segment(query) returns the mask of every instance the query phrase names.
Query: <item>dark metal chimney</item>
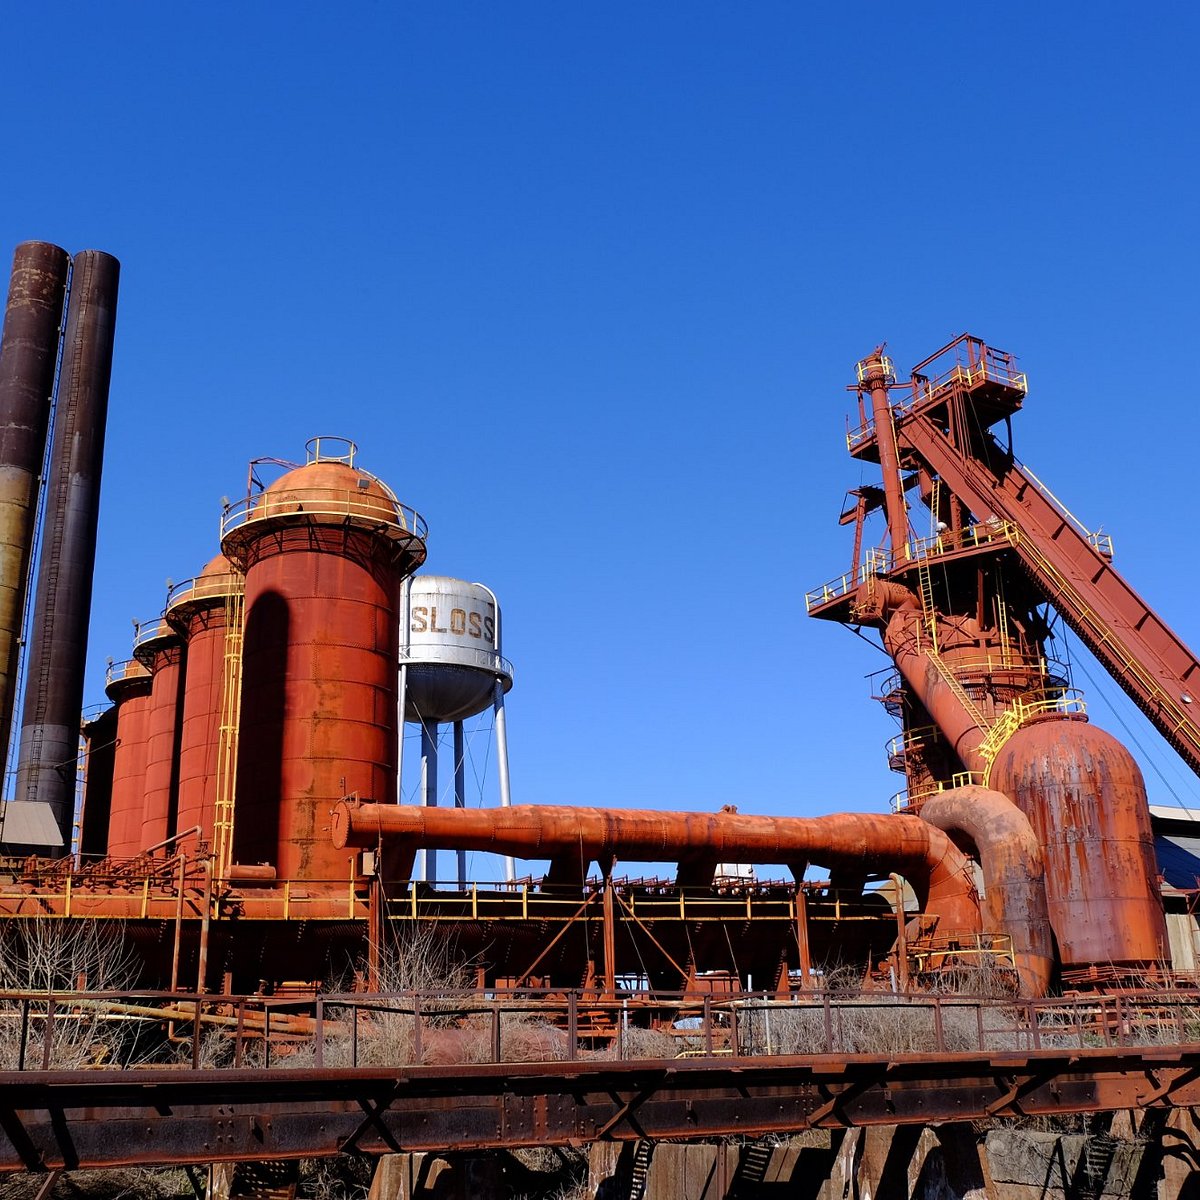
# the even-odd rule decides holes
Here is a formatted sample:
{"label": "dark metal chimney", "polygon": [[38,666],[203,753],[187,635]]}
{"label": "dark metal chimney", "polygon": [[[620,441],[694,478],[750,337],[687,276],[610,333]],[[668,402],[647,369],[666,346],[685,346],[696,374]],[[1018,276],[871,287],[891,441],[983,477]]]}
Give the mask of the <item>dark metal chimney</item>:
{"label": "dark metal chimney", "polygon": [[63,307],[70,260],[66,250],[44,242],[28,241],[16,247],[0,345],[0,770],[6,767],[17,684],[20,637],[24,614],[39,487],[52,402]]}
{"label": "dark metal chimney", "polygon": [[94,569],[101,472],[114,338],[119,266],[117,259],[98,251],[84,251],[74,256],[33,615],[27,635],[30,648],[21,733],[16,799],[49,803],[67,848],[70,844],[88,628]]}

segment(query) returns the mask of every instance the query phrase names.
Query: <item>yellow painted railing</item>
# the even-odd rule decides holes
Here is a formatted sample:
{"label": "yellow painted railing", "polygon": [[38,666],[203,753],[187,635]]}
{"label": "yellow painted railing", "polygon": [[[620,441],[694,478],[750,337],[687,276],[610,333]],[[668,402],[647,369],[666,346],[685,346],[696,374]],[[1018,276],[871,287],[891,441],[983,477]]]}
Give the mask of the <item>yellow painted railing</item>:
{"label": "yellow painted railing", "polygon": [[925,788],[915,792],[904,789],[894,794],[890,800],[891,810],[895,813],[918,811],[921,805],[930,798],[946,791],[965,786],[983,784],[984,777],[978,772],[965,771],[954,774],[950,781],[938,781]]}
{"label": "yellow painted railing", "polygon": [[1025,722],[1036,716],[1054,713],[1061,715],[1081,715],[1086,713],[1086,705],[1081,695],[1074,691],[1067,691],[1058,696],[1032,700],[1016,700],[1004,710],[980,745],[979,753],[987,762],[990,768],[1002,747]]}
{"label": "yellow painted railing", "polygon": [[[936,376],[914,375],[911,395],[892,407],[893,419],[899,421],[917,408],[946,399],[956,387],[968,392],[989,381],[1013,389],[1023,395],[1028,393],[1027,375],[1017,370],[1011,358],[986,350],[984,358],[972,364],[958,363]],[[875,424],[872,418],[847,433],[847,446],[851,452],[874,436]],[[858,378],[861,385],[864,381],[863,363],[858,365]]]}

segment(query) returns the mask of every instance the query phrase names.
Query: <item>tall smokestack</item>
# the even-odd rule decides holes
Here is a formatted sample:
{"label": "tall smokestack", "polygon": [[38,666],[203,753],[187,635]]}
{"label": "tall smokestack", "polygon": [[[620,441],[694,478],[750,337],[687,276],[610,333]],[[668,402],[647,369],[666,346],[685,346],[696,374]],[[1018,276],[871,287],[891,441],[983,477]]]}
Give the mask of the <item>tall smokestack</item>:
{"label": "tall smokestack", "polygon": [[64,249],[44,242],[28,241],[16,247],[0,345],[0,770],[7,762],[17,682],[21,624],[24,616],[30,558],[58,354],[62,315],[70,258]]}
{"label": "tall smokestack", "polygon": [[33,615],[27,637],[30,648],[15,799],[49,803],[66,846],[70,844],[89,617],[94,568],[101,473],[114,338],[119,266],[117,259],[98,251],[84,251],[74,256]]}

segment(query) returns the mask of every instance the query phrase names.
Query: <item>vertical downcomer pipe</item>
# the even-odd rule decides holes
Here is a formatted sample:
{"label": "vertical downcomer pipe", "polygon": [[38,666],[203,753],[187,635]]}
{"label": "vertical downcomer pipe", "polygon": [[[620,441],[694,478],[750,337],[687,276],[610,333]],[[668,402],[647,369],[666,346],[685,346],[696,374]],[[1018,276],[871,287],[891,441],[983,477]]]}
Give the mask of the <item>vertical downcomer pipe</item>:
{"label": "vertical downcomer pipe", "polygon": [[42,466],[51,409],[63,306],[70,261],[65,249],[32,240],[16,247],[0,345],[0,763],[7,764],[18,668],[20,638]]}
{"label": "vertical downcomer pipe", "polygon": [[908,517],[899,463],[899,456],[888,388],[888,373],[881,344],[862,364],[862,382],[870,393],[885,496],[886,513],[892,551],[899,557],[908,541]]}
{"label": "vertical downcomer pipe", "polygon": [[75,256],[66,326],[33,616],[29,630],[30,654],[22,722],[16,799],[48,802],[68,845],[73,817],[75,770],[95,556],[101,473],[114,340],[119,264],[114,257],[98,251],[84,251]]}

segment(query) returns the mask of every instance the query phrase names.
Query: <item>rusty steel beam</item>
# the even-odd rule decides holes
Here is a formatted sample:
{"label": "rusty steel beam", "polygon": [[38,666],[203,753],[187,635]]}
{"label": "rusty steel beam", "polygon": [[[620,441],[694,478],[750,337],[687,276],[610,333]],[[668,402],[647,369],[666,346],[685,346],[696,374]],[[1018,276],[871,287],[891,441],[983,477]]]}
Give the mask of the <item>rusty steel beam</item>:
{"label": "rusty steel beam", "polygon": [[599,1140],[688,1139],[878,1125],[924,1125],[932,1122],[1152,1108],[1193,1107],[1200,1104],[1200,1044],[1183,1047],[978,1054],[798,1057],[763,1059],[597,1061],[388,1069],[182,1071],[176,1070],[0,1073],[0,1172],[319,1157],[351,1151],[367,1154],[581,1144]]}
{"label": "rusty steel beam", "polygon": [[1112,565],[1110,561],[1010,454],[1003,453],[989,434],[983,434],[983,453],[967,456],[928,417],[915,414],[898,423],[901,454],[917,454],[980,521],[993,517],[1013,523],[1020,531],[1014,550],[1035,584],[1116,681],[1195,772],[1200,773],[1200,660]]}

